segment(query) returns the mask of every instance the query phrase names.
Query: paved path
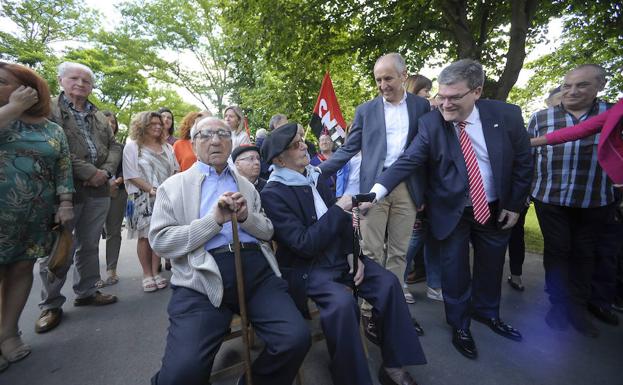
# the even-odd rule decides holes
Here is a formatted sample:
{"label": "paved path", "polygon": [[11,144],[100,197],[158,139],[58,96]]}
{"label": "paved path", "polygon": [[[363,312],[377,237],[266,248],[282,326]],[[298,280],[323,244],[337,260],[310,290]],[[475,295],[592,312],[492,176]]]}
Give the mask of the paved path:
{"label": "paved path", "polygon": [[[502,314],[504,319],[523,332],[525,340],[519,343],[499,337],[480,324],[474,323],[471,328],[480,354],[477,360],[468,360],[455,351],[450,342],[450,331],[445,322],[442,303],[426,299],[424,283],[412,288],[418,302],[410,307],[427,334],[421,339],[429,364],[410,369],[421,385],[477,384],[482,385],[522,385],[529,384],[548,385],[623,384],[623,378],[620,373],[623,365],[623,326],[614,327],[596,322],[601,332],[599,339],[589,339],[573,331],[555,332],[548,329],[543,320],[548,304],[543,291],[543,276],[541,256],[528,255],[524,266],[526,291],[522,293],[512,291],[504,282],[502,289]],[[64,320],[58,328],[46,334],[34,334],[34,323],[39,313],[38,304],[40,285],[38,275],[20,323],[24,340],[34,348],[31,356],[0,374],[0,385],[130,385],[149,384],[149,379],[158,369],[163,352],[167,326],[166,306],[171,292],[166,290],[144,294],[141,289],[141,275],[135,251],[136,242],[124,240],[119,267],[120,283],[104,290],[119,296],[119,303],[101,308],[89,307],[75,308],[72,303],[74,295],[68,282],[62,292],[69,298],[64,307]],[[322,341],[313,346],[304,363],[304,385],[330,385],[326,347]],[[216,364],[238,353],[239,342],[233,340],[223,345]],[[380,351],[369,343],[370,350],[370,367],[375,379],[380,361]],[[232,378],[213,385],[226,385],[236,383]]]}

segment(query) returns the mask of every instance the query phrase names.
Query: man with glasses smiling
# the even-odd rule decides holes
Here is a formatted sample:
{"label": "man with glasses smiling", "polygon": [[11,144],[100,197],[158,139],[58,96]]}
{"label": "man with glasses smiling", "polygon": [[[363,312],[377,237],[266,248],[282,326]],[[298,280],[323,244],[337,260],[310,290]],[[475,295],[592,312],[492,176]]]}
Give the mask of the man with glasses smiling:
{"label": "man with glasses smiling", "polygon": [[[170,323],[162,368],[152,379],[152,384],[205,384],[209,378],[214,358],[230,325],[233,314],[239,312],[235,275],[231,216],[232,210],[237,213],[246,295],[248,317],[255,331],[267,345],[252,365],[253,384],[291,385],[310,345],[309,329],[287,291],[287,283],[282,279],[274,256],[266,242],[273,236],[273,226],[262,210],[259,194],[249,182],[228,166],[232,144],[230,127],[223,121],[209,116],[191,127],[191,141],[198,161],[190,168],[167,179],[158,189],[149,236],[150,243],[155,251],[171,260],[172,270],[171,286],[173,291],[168,308]],[[245,384],[244,377],[237,384]]]}
{"label": "man with glasses smiling", "polygon": [[[518,331],[502,321],[499,314],[501,282],[506,251],[511,229],[515,224],[527,197],[532,175],[532,166],[528,137],[519,107],[494,100],[480,100],[484,79],[483,67],[473,60],[465,59],[456,62],[443,69],[438,78],[439,93],[435,96],[439,109],[423,116],[418,123],[419,130],[413,142],[396,162],[380,176],[371,191],[377,193],[377,199],[381,199],[399,183],[418,169],[426,170],[426,178],[420,180],[425,192],[431,234],[438,241],[442,264],[442,287],[447,321],[453,329],[452,343],[459,352],[469,358],[476,358],[477,350],[469,329],[471,318],[484,323],[496,333],[518,342],[522,337]],[[474,250],[473,277],[470,273],[470,241]]]}

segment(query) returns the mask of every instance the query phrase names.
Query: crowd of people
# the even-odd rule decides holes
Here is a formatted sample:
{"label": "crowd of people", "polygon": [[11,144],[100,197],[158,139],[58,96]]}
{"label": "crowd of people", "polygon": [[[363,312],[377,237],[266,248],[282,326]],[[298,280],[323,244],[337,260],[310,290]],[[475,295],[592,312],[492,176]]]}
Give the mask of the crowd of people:
{"label": "crowd of people", "polygon": [[[525,252],[523,224],[532,201],[544,238],[544,282],[551,306],[544,320],[554,331],[572,327],[590,338],[600,334],[591,317],[618,326],[617,311],[623,311],[623,205],[623,103],[610,104],[597,96],[608,80],[602,66],[584,63],[568,72],[546,100],[548,107],[533,114],[526,127],[519,106],[482,98],[485,75],[480,63],[464,58],[445,67],[437,77],[438,91],[432,98],[433,81],[421,75],[408,76],[406,63],[398,53],[389,53],[378,58],[372,72],[380,95],[358,106],[344,145],[337,147],[326,130],[318,139],[319,151],[312,150],[303,126],[278,113],[251,138],[242,107],[227,106],[221,119],[206,111],[190,111],[175,128],[175,113],[166,107],[133,115],[128,140],[122,144],[115,139],[119,126],[114,113],[99,110],[89,99],[95,85],[93,70],[82,64],[66,62],[57,67],[61,94],[52,99],[46,81],[34,71],[18,64],[0,63],[0,356],[0,371],[29,355],[31,347],[22,340],[18,323],[33,284],[33,268],[38,260],[42,289],[36,333],[50,332],[62,322],[65,297],[61,292],[72,264],[75,306],[113,305],[118,298],[102,291],[115,284],[124,222],[128,239],[136,239],[144,293],[172,289],[168,312],[170,322],[161,369],[151,380],[153,384],[205,384],[234,314],[240,313],[234,259],[234,232],[238,233],[243,261],[247,313],[253,328],[266,345],[250,368],[254,384],[292,384],[310,346],[309,302],[315,303],[329,352],[331,377],[335,384],[373,384],[358,327],[362,322],[366,339],[379,346],[383,360],[377,376],[381,384],[417,384],[407,367],[427,363],[419,338],[425,330],[410,314],[409,305],[416,303],[409,284],[426,280],[426,297],[443,303],[453,346],[463,355],[474,360],[479,354],[469,326],[474,319],[503,337],[520,342],[523,334],[500,317],[501,282],[507,251],[511,270],[506,282],[514,289],[523,292],[522,269]],[[60,268],[49,268],[57,233],[54,225],[73,231],[73,248]],[[360,210],[361,256],[353,250],[352,210]],[[99,240],[106,238],[106,276],[100,273]],[[374,192],[374,201],[353,207],[352,195]],[[171,270],[170,283],[161,270]]]}

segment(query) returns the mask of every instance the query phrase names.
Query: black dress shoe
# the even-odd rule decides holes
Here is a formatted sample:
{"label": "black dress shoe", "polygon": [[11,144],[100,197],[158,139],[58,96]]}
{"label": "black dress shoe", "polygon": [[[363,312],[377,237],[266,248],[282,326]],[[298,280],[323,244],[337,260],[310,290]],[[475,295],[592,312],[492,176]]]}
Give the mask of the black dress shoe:
{"label": "black dress shoe", "polygon": [[377,345],[381,344],[379,333],[377,328],[376,323],[373,318],[374,317],[366,316],[362,315],[362,319],[364,330],[364,334],[369,341]]}
{"label": "black dress shoe", "polygon": [[405,370],[401,370],[399,376],[397,373],[395,376],[400,378],[392,378],[382,365],[379,369],[378,378],[381,385],[417,385],[416,381],[412,377],[409,372]]}
{"label": "black dress shoe", "polygon": [[589,318],[588,313],[585,308],[577,306],[572,306],[567,313],[570,324],[580,333],[586,336],[593,338],[597,338],[599,335],[599,330],[597,329]]}
{"label": "black dress shoe", "polygon": [[452,339],[452,343],[457,350],[466,357],[474,360],[477,356],[477,351],[475,343],[469,330],[467,329],[454,329]]}
{"label": "black dress shoe", "polygon": [[424,331],[420,324],[418,323],[416,319],[413,318],[413,324],[415,329],[418,336],[422,336],[424,335]]}
{"label": "black dress shoe", "polygon": [[619,319],[612,309],[608,308],[600,307],[596,305],[589,303],[587,307],[589,311],[597,318],[603,322],[615,326],[619,326]]}
{"label": "black dress shoe", "polygon": [[545,320],[548,326],[554,330],[563,331],[568,328],[568,321],[565,308],[559,304],[553,304],[546,315]]}
{"label": "black dress shoe", "polygon": [[520,332],[511,326],[505,323],[499,318],[488,318],[484,317],[474,314],[472,318],[477,321],[482,323],[486,325],[493,331],[497,334],[515,341],[522,341],[522,336]]}
{"label": "black dress shoe", "polygon": [[515,290],[518,291],[522,292],[526,289],[525,288],[522,284],[517,283],[513,281],[511,276],[510,275],[507,279],[508,284]]}

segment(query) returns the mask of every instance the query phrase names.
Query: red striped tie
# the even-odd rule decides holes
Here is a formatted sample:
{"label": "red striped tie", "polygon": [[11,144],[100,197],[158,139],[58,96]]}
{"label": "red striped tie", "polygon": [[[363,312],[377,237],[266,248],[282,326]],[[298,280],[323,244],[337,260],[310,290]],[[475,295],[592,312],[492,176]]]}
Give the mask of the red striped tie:
{"label": "red striped tie", "polygon": [[466,165],[468,174],[470,198],[472,202],[474,215],[476,221],[481,224],[485,224],[491,216],[476,156],[470,139],[465,130],[466,122],[462,121],[457,124],[460,130],[459,139]]}

